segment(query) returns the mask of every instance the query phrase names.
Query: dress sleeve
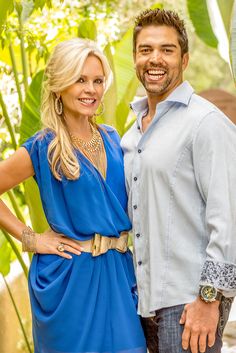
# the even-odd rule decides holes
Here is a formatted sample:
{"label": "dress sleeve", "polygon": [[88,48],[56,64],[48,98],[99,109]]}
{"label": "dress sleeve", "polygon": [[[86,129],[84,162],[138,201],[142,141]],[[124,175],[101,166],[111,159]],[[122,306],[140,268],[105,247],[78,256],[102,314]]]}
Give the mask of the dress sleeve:
{"label": "dress sleeve", "polygon": [[22,147],[24,147],[27,151],[31,159],[33,166],[35,174],[34,177],[36,180],[37,182],[37,177],[39,173],[39,148],[41,136],[40,138],[39,133],[37,133],[25,141],[21,146]]}
{"label": "dress sleeve", "polygon": [[224,115],[217,111],[208,114],[203,120],[197,130],[193,143],[193,158],[194,170],[199,190],[206,206],[206,214],[205,218],[206,230],[209,241],[206,250],[206,259],[201,272],[200,284],[211,284],[222,291],[225,296],[236,296],[236,196],[235,192],[236,178],[236,128]]}

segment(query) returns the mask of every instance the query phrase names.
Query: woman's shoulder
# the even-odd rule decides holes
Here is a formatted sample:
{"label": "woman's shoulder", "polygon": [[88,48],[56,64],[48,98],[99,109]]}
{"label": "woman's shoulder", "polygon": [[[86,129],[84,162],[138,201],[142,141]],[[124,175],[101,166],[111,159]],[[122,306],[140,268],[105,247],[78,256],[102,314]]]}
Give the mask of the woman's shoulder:
{"label": "woman's shoulder", "polygon": [[112,126],[104,124],[100,124],[99,126],[101,130],[105,132],[114,142],[118,142],[119,144],[120,140],[120,137],[116,129]]}
{"label": "woman's shoulder", "polygon": [[99,127],[104,130],[108,133],[117,133],[117,131],[113,126],[105,124],[99,124]]}
{"label": "woman's shoulder", "polygon": [[44,129],[37,131],[35,134],[26,139],[22,145],[24,147],[31,150],[37,148],[41,148],[48,145],[51,142],[55,135],[53,131],[49,129]]}

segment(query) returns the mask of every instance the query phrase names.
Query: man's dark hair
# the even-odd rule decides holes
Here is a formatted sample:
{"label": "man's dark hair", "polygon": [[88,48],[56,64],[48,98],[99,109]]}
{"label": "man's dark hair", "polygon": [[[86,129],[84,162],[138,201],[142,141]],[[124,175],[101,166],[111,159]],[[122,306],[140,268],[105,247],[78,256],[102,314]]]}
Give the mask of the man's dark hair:
{"label": "man's dark hair", "polygon": [[140,32],[144,27],[153,25],[156,26],[166,26],[174,28],[177,32],[178,36],[178,40],[181,48],[181,55],[182,55],[188,52],[188,38],[187,33],[185,27],[184,21],[180,19],[177,13],[173,11],[156,8],[157,9],[148,9],[144,11],[136,17],[135,22],[135,26],[133,32],[133,50],[135,54],[136,48],[137,37]]}

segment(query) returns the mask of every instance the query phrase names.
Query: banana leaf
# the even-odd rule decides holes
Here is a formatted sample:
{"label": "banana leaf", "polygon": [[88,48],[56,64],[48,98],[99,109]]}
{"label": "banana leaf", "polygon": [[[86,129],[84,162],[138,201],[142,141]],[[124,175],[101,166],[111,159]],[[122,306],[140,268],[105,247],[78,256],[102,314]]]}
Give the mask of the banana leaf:
{"label": "banana leaf", "polygon": [[213,31],[211,26],[210,19],[207,6],[207,1],[205,0],[187,0],[187,6],[190,18],[195,29],[195,31],[199,38],[206,44],[211,47],[216,48],[217,48],[218,42],[218,41]]}

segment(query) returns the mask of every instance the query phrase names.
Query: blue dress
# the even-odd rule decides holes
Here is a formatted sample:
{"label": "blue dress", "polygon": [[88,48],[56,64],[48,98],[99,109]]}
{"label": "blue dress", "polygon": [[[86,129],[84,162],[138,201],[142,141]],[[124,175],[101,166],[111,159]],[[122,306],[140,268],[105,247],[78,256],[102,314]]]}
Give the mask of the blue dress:
{"label": "blue dress", "polygon": [[[69,260],[56,255],[37,254],[33,256],[29,277],[29,288],[32,310],[35,353],[146,353],[146,347],[145,340],[139,318],[136,312],[136,284],[131,253],[129,251],[123,254],[114,250],[110,250],[105,254],[93,258],[90,253],[83,253],[79,256],[71,254],[73,259]],[[91,238],[95,232],[107,236],[114,236],[119,237],[119,232],[131,229],[131,225],[126,213],[127,199],[124,181],[123,158],[119,143],[119,136],[113,128],[104,125],[100,132],[103,139],[107,158],[107,171],[105,180],[92,164],[78,151],[76,151],[80,165],[80,176],[78,180],[72,181],[63,177],[62,181],[57,181],[51,172],[47,157],[48,146],[53,137],[52,132],[47,132],[41,136],[37,134],[26,141],[23,145],[27,150],[31,158],[35,172],[35,179],[39,188],[45,214],[50,227],[57,232],[78,240],[86,240]]]}

